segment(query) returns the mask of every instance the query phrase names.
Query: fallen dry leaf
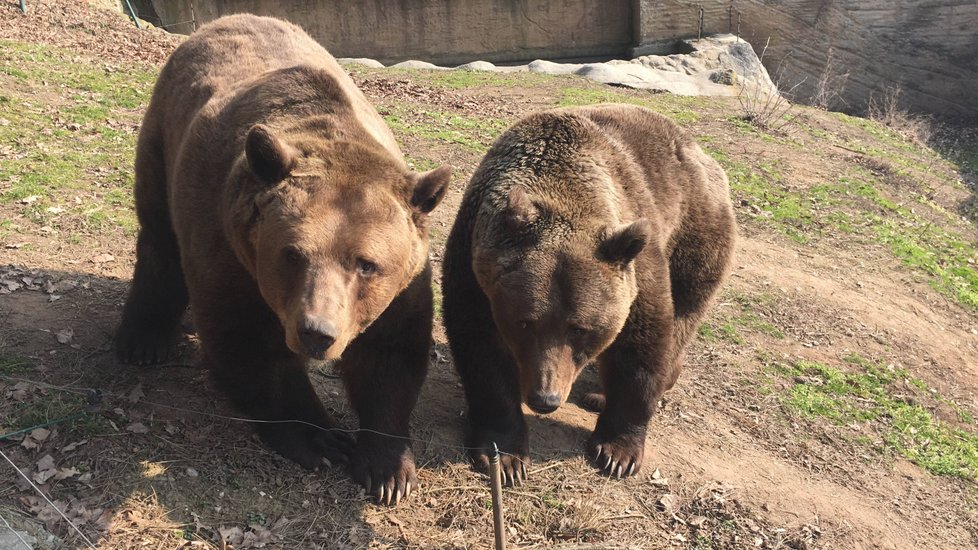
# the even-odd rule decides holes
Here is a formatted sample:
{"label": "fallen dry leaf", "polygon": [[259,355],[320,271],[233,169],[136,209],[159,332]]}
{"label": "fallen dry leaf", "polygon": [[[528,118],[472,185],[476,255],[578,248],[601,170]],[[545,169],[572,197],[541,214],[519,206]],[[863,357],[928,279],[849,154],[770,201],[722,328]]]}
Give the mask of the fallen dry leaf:
{"label": "fallen dry leaf", "polygon": [[38,472],[33,475],[33,478],[35,482],[42,485],[58,474],[58,471],[55,466],[53,458],[49,455],[44,455],[37,463]]}
{"label": "fallen dry leaf", "polygon": [[128,431],[137,434],[144,434],[149,432],[149,429],[142,423],[137,422],[130,424],[126,427],[126,431]]}
{"label": "fallen dry leaf", "polygon": [[57,341],[62,344],[69,344],[72,342],[74,333],[72,328],[67,328],[60,331],[56,334]]}
{"label": "fallen dry leaf", "polygon": [[73,451],[79,447],[88,443],[88,440],[84,439],[79,441],[73,442],[67,445],[61,449],[61,452],[69,452]]}
{"label": "fallen dry leaf", "polygon": [[668,493],[659,498],[656,504],[656,508],[661,512],[664,512],[669,514],[673,514],[677,507],[679,499],[675,494]]}
{"label": "fallen dry leaf", "polygon": [[55,480],[62,480],[70,478],[80,474],[80,471],[72,467],[62,468],[57,471],[54,477]]}
{"label": "fallen dry leaf", "polygon": [[92,263],[99,264],[111,262],[115,259],[113,255],[107,253],[103,253],[95,256],[91,259]]}
{"label": "fallen dry leaf", "polygon": [[127,395],[126,400],[133,404],[138,403],[141,398],[145,396],[141,384],[137,384]]}

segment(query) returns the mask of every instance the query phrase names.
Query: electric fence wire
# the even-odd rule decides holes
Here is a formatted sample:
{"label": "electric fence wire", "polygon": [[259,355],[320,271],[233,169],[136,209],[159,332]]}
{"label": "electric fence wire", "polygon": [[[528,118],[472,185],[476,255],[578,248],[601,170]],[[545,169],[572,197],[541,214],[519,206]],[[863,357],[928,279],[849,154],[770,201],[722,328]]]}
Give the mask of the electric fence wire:
{"label": "electric fence wire", "polygon": [[[464,451],[470,451],[487,450],[480,447],[472,447],[419,439],[408,436],[403,436],[366,428],[355,428],[325,427],[298,419],[267,420],[239,417],[194,410],[144,399],[140,399],[140,403],[194,415],[254,424],[302,424],[326,432],[338,432],[350,434],[369,433],[386,437],[439,447]],[[117,398],[125,398],[125,396],[92,388],[59,386],[6,375],[0,375],[0,379],[4,379],[33,384],[49,389],[69,392],[81,395],[106,395]],[[499,450],[500,455],[508,456],[522,462],[519,456]],[[18,434],[26,430],[20,430],[0,437],[1,440],[14,434]],[[61,422],[69,418],[65,417],[47,423],[52,424]],[[555,449],[564,452],[572,452],[565,449]],[[81,413],[73,413],[70,417]]]}
{"label": "electric fence wire", "polygon": [[57,507],[31,479],[0,449],[0,457],[6,460],[29,485],[57,512],[86,543],[91,550],[97,550],[95,544],[82,532],[78,526],[73,523],[61,509]]}
{"label": "electric fence wire", "polygon": [[23,538],[18,531],[14,530],[12,526],[8,522],[1,514],[0,519],[3,523],[16,537],[28,550],[33,550],[33,546],[29,543]]}

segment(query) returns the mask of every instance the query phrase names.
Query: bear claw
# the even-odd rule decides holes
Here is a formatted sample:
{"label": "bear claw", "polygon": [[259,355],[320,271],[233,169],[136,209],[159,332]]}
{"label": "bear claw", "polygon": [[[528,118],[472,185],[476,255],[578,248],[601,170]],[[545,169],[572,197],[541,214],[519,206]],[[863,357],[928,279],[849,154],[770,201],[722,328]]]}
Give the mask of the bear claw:
{"label": "bear claw", "polygon": [[[509,453],[501,453],[500,460],[500,472],[502,480],[504,486],[511,487],[520,486],[524,484],[528,477],[527,465],[531,463],[529,457],[523,454],[519,456]],[[489,474],[489,458],[487,452],[480,452],[478,455],[473,457],[475,469],[481,473],[485,474]]]}
{"label": "bear claw", "polygon": [[399,454],[391,455],[387,453],[379,454],[374,454],[367,450],[359,449],[351,463],[353,479],[364,487],[365,493],[375,498],[378,504],[382,504],[386,506],[396,506],[402,498],[407,498],[419,486],[412,452],[408,449]]}
{"label": "bear claw", "polygon": [[606,475],[619,479],[632,476],[636,471],[640,470],[644,455],[644,441],[629,437],[619,437],[614,440],[596,443],[597,435],[593,435],[590,445],[591,450],[588,455],[594,465]]}
{"label": "bear claw", "polygon": [[133,322],[128,323],[124,321],[117,330],[114,346],[118,360],[126,364],[141,366],[148,366],[164,362],[169,359],[178,339],[176,332],[149,327],[136,328]]}

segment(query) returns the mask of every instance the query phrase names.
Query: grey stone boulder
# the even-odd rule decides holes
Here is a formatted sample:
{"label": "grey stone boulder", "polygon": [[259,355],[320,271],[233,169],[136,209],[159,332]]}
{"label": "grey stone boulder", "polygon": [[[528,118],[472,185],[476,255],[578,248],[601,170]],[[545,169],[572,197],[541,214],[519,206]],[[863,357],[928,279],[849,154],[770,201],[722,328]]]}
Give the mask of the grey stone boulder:
{"label": "grey stone boulder", "polygon": [[458,70],[481,71],[494,71],[498,68],[494,64],[486,61],[479,60],[468,63],[454,67]]}
{"label": "grey stone boulder", "polygon": [[336,61],[342,65],[357,65],[372,68],[384,68],[384,65],[380,62],[376,60],[368,58],[340,58]]}
{"label": "grey stone boulder", "polygon": [[410,60],[401,62],[391,66],[392,68],[407,69],[418,69],[441,70],[450,70],[446,67],[441,67],[428,62],[416,60]]}

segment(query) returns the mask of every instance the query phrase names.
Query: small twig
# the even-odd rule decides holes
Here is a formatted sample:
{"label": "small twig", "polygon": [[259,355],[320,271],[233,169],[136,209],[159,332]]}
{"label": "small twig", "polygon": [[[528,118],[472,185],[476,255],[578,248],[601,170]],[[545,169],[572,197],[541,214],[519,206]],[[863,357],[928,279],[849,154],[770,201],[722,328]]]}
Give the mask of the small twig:
{"label": "small twig", "polygon": [[451,491],[456,491],[479,490],[484,487],[478,486],[457,486],[455,487],[444,487],[428,489],[423,489],[421,492],[424,494],[428,494],[440,492]]}
{"label": "small twig", "polygon": [[626,515],[621,515],[602,518],[603,520],[608,521],[626,519],[648,519],[648,516],[641,514],[624,514]]}
{"label": "small twig", "polygon": [[563,464],[556,462],[555,463],[532,470],[528,472],[528,475],[532,475],[558,467]]}
{"label": "small twig", "polygon": [[862,156],[866,156],[864,152],[853,149],[840,145],[833,143],[832,145],[835,147],[855,153]]}

